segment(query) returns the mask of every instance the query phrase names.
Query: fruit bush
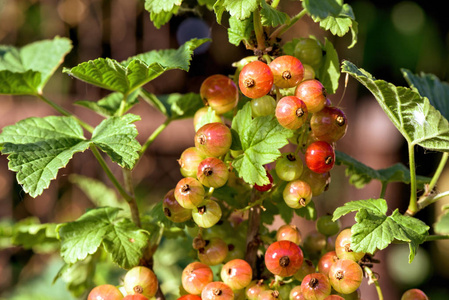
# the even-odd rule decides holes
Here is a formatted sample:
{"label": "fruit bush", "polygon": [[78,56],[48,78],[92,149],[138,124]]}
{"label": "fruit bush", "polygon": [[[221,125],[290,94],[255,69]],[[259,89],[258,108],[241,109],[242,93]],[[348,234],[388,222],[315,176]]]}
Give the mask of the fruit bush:
{"label": "fruit bush", "polygon": [[[328,37],[302,36],[284,40],[285,35],[301,18],[309,18],[328,34],[347,38],[349,50],[357,43],[358,24],[350,5],[330,0],[301,1],[301,9],[295,16],[281,10],[280,0],[212,0],[182,1],[146,0],[143,5],[154,25],[160,27],[182,12],[206,10],[214,15],[216,23],[227,28],[229,44],[243,46],[251,53],[232,64],[232,73],[208,75],[196,92],[157,95],[146,89],[148,83],[170,70],[188,71],[197,50],[215,41],[208,38],[192,38],[175,49],[155,50],[137,54],[122,61],[101,57],[61,69],[68,79],[79,80],[109,93],[98,101],[76,101],[102,118],[95,124],[60,106],[45,93],[45,87],[72,49],[72,43],[67,37],[57,37],[21,46],[0,46],[0,95],[31,95],[55,110],[55,115],[28,118],[1,129],[0,148],[23,191],[37,200],[76,153],[91,151],[108,182],[71,173],[72,182],[80,187],[95,205],[76,219],[60,223],[42,223],[34,218],[1,222],[1,237],[8,245],[45,253],[58,252],[64,263],[53,276],[56,283],[63,280],[74,297],[97,299],[362,299],[361,284],[365,281],[378,299],[386,299],[381,280],[372,267],[380,262],[377,255],[392,244],[405,244],[409,247],[407,261],[413,262],[422,243],[449,238],[448,211],[446,206],[434,224],[427,224],[416,216],[418,212],[448,195],[449,191],[441,191],[436,185],[448,160],[449,142],[448,106],[449,87],[434,75],[401,70],[409,88],[379,79],[350,61],[341,58]],[[408,152],[408,165],[398,163],[384,169],[374,169],[336,148],[351,124],[344,109],[344,91],[348,83],[357,84],[369,91],[404,139]],[[182,119],[192,119],[194,131],[191,145],[178,155],[180,180],[149,208],[139,203],[132,172],[157,138],[170,124]],[[380,182],[379,196],[368,199],[348,200],[341,206],[334,205],[332,215],[319,211],[314,202],[321,195],[332,191],[334,170],[343,168],[350,184],[360,189],[372,181]],[[138,132],[135,123],[143,118],[132,108],[140,102],[150,104],[165,120],[141,143],[137,140]],[[430,177],[417,175],[417,148],[440,153],[440,161]],[[386,193],[387,186],[400,182],[408,187],[408,209],[404,211],[391,205]],[[428,299],[423,291],[409,288],[400,299]],[[309,220],[317,230],[305,230],[291,224],[298,218]],[[164,269],[172,265],[182,266],[182,272],[167,275]],[[353,214],[351,226],[343,228],[340,218]],[[342,99],[329,100],[338,90]],[[113,171],[110,165],[119,166],[121,174]],[[175,282],[176,287],[164,284],[164,280]],[[300,231],[312,231],[305,236]]]}

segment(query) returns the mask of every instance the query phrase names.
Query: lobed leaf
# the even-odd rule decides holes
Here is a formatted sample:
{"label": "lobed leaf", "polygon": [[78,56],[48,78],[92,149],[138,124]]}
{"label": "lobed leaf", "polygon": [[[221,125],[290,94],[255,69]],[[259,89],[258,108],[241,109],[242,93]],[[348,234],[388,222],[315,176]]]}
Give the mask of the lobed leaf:
{"label": "lobed leaf", "polygon": [[217,21],[220,25],[221,21],[222,14],[225,10],[232,16],[240,20],[246,19],[250,17],[252,12],[259,8],[259,0],[217,0],[213,7],[216,15]]}
{"label": "lobed leaf", "polygon": [[411,71],[402,68],[403,75],[409,84],[412,89],[417,91],[422,97],[427,97],[432,105],[447,119],[449,120],[449,84],[446,82],[442,82],[435,75],[431,74],[420,73],[420,75],[416,75],[411,73]]}
{"label": "lobed leaf", "polygon": [[59,170],[66,166],[75,153],[85,151],[89,146],[89,142],[84,138],[82,129],[76,121],[70,117],[64,117],[50,116],[43,118],[29,118],[21,121],[13,125],[5,127],[0,135],[0,144],[3,148],[2,153],[8,155],[9,164],[8,165],[11,170],[17,172],[17,182],[22,185],[24,191],[34,197],[40,195],[49,185],[51,180],[55,179]]}
{"label": "lobed leaf", "polygon": [[448,235],[449,233],[449,215],[448,211],[446,211],[440,216],[439,216],[438,220],[434,225],[434,229],[435,233],[443,235]]}
{"label": "lobed leaf", "polygon": [[119,208],[107,207],[103,207],[88,211],[76,221],[62,224],[58,228],[59,237],[61,241],[61,255],[66,263],[72,264],[84,259],[89,255],[94,254],[102,244],[107,252],[111,254],[112,260],[121,267],[127,269],[137,265],[147,245],[149,234],[144,230],[140,229],[128,219],[118,217]]}
{"label": "lobed leaf", "polygon": [[338,89],[340,77],[340,63],[339,59],[338,54],[332,43],[326,38],[325,39],[324,49],[325,54],[316,75],[325,88],[327,94],[335,94],[336,90]]}
{"label": "lobed leaf", "polygon": [[51,40],[44,40],[32,43],[20,48],[9,46],[0,46],[0,94],[23,95],[33,95],[41,93],[46,83],[63,61],[64,57],[72,48],[71,41],[66,38],[56,37]]}
{"label": "lobed leaf", "polygon": [[403,87],[398,87],[382,80],[377,80],[370,74],[364,70],[358,68],[352,63],[346,61],[343,62],[342,71],[351,75],[366,87],[374,96],[384,111],[396,127],[401,133],[410,145],[419,145],[430,150],[441,151],[449,151],[449,127],[448,120],[443,117],[440,112],[433,107],[427,98],[421,96],[414,90]]}
{"label": "lobed leaf", "polygon": [[293,132],[281,126],[273,116],[259,117],[252,119],[251,114],[251,108],[248,102],[236,115],[232,122],[232,129],[238,133],[244,153],[235,158],[232,163],[241,178],[246,182],[250,184],[256,184],[261,185],[268,184],[269,182],[264,165],[275,161],[281,154],[279,149],[288,144],[288,140],[293,134]]}
{"label": "lobed leaf", "polygon": [[260,12],[262,25],[266,26],[275,27],[282,25],[289,22],[289,16],[285,13],[278,10],[274,8],[266,2],[261,0],[260,5],[261,3],[261,8]]}
{"label": "lobed leaf", "polygon": [[[105,117],[116,116],[121,109],[121,107],[123,100],[124,95],[118,92],[113,92],[96,102],[92,101],[83,100],[75,102],[76,105],[82,106],[87,108]],[[131,93],[127,96],[125,104],[122,113],[126,112],[138,103],[138,96],[140,92],[140,89],[137,89]]]}
{"label": "lobed leaf", "polygon": [[366,200],[362,200],[346,202],[343,206],[339,207],[334,211],[332,220],[335,221],[341,217],[351,212],[358,211],[363,209],[375,215],[382,216],[386,214],[388,207],[386,201],[383,199],[370,199]]}
{"label": "lobed leaf", "polygon": [[243,20],[240,20],[235,17],[230,16],[229,20],[228,37],[229,42],[234,45],[238,47],[241,42],[248,44],[252,37],[253,27],[253,23],[252,18],[248,18]]}
{"label": "lobed leaf", "polygon": [[130,169],[134,167],[139,157],[138,151],[140,150],[141,146],[136,139],[138,132],[133,122],[140,120],[140,117],[132,114],[127,114],[121,117],[111,117],[101,122],[94,130],[92,134],[92,142],[105,152],[107,153],[111,160],[123,167]]}

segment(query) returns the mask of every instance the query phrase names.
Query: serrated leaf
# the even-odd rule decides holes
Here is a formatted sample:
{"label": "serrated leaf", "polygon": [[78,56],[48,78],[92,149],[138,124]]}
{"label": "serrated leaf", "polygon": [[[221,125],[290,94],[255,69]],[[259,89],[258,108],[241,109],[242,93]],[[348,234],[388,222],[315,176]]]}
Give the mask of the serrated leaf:
{"label": "serrated leaf", "polygon": [[[385,183],[396,182],[402,182],[406,184],[410,184],[410,171],[406,166],[401,163],[398,163],[387,168],[376,170],[366,165],[343,152],[336,151],[336,165],[344,165],[348,168],[344,171],[349,178],[349,183],[358,188],[362,188],[372,180],[378,180],[385,184]],[[417,184],[421,189],[425,184],[430,182],[431,178],[423,176],[417,176]]]}
{"label": "serrated leaf", "polygon": [[26,249],[31,249],[38,253],[49,253],[59,248],[59,241],[56,234],[56,224],[50,223],[41,224],[37,218],[28,218],[30,221],[16,223],[13,227],[12,244],[22,247]]}
{"label": "serrated leaf", "polygon": [[417,91],[422,97],[427,97],[432,105],[447,119],[449,120],[449,85],[447,82],[443,82],[436,76],[432,74],[427,74],[422,72],[418,75],[412,74],[410,70],[402,69],[403,76],[407,81],[410,87]]}
{"label": "serrated leaf", "polygon": [[132,223],[129,219],[117,217],[120,209],[111,207],[104,207],[91,210],[87,212],[76,221],[62,224],[58,227],[59,237],[61,241],[61,255],[66,263],[71,264],[84,259],[88,256],[96,252],[102,244],[106,251],[111,254],[113,261],[126,269],[137,265],[147,244],[149,238],[149,234]]}
{"label": "serrated leaf", "polygon": [[316,76],[322,83],[326,90],[326,94],[334,94],[338,88],[339,84],[340,76],[340,63],[339,59],[338,54],[333,45],[326,37],[323,51],[324,50],[325,54],[322,62],[318,71],[317,72]]}
{"label": "serrated leaf", "polygon": [[194,93],[190,93],[184,94],[175,93],[164,95],[157,96],[142,89],[141,96],[144,100],[157,109],[168,118],[172,120],[176,120],[188,118],[192,118],[197,110],[202,107],[204,107],[204,104],[199,94]]}
{"label": "serrated leaf", "polygon": [[346,202],[343,206],[339,207],[334,211],[332,220],[335,221],[341,217],[349,213],[363,209],[370,212],[371,214],[381,216],[385,215],[388,209],[387,202],[383,199],[370,199],[366,200],[361,200]]}
{"label": "serrated leaf", "polygon": [[59,170],[66,166],[75,153],[85,151],[89,146],[89,141],[84,138],[82,129],[75,119],[68,117],[49,116],[44,118],[29,118],[21,121],[13,125],[5,127],[0,135],[0,145],[3,146],[2,153],[8,155],[9,164],[8,165],[11,170],[17,172],[17,180],[27,194],[33,197],[40,195],[49,185],[51,180],[55,179]]}
{"label": "serrated leaf", "polygon": [[403,87],[398,87],[392,84],[382,80],[377,80],[370,74],[364,70],[358,68],[352,63],[346,61],[343,62],[342,71],[351,75],[366,87],[374,96],[386,114],[411,146],[418,145],[431,150],[440,151],[449,151],[449,127],[448,120],[443,117],[438,110],[431,106],[428,99],[420,96],[417,92],[411,89]]}
{"label": "serrated leaf", "polygon": [[115,191],[115,190],[107,186],[101,181],[81,175],[77,174],[70,174],[69,177],[69,181],[80,188],[95,205],[97,207],[109,206],[113,207],[117,207],[122,209],[126,211],[130,207],[122,200],[120,202]]}
{"label": "serrated leaf", "polygon": [[240,177],[246,182],[250,184],[256,184],[261,185],[268,184],[269,182],[264,165],[275,161],[281,154],[279,149],[288,144],[288,140],[293,134],[293,132],[281,126],[273,116],[259,117],[252,119],[250,103],[247,103],[237,114],[232,123],[232,128],[238,133],[244,153],[235,158],[232,164],[236,169]]}
{"label": "serrated leaf", "polygon": [[262,25],[266,26],[275,27],[288,23],[289,19],[289,16],[285,13],[278,10],[274,8],[266,2],[265,1],[261,1],[261,8],[260,12]]}
{"label": "serrated leaf", "polygon": [[136,139],[138,133],[136,128],[133,123],[141,119],[140,117],[132,114],[127,114],[121,117],[111,117],[101,122],[94,130],[92,134],[92,142],[102,150],[107,153],[111,160],[115,162],[121,166],[129,169],[133,168],[139,157],[138,151],[140,150],[141,146]]}
{"label": "serrated leaf", "polygon": [[229,20],[228,37],[229,42],[234,45],[238,47],[241,42],[248,44],[251,39],[253,30],[253,23],[252,18],[248,18],[243,20],[240,20],[235,17],[230,16]]}
{"label": "serrated leaf", "polygon": [[195,49],[199,47],[205,43],[211,40],[207,38],[202,39],[198,39],[194,38],[186,42],[177,49],[173,49],[155,50],[144,53],[131,57],[122,63],[124,66],[128,66],[133,60],[139,60],[145,63],[150,66],[156,64],[163,66],[164,70],[179,69],[186,71],[190,70],[189,69],[191,60]]}
{"label": "serrated leaf", "polygon": [[217,0],[213,7],[216,15],[217,21],[220,25],[222,15],[225,10],[232,16],[240,20],[243,20],[249,18],[252,12],[259,8],[259,0]]}
{"label": "serrated leaf", "polygon": [[[124,95],[118,92],[114,92],[96,102],[84,100],[80,101],[76,101],[74,104],[85,107],[105,117],[115,116],[120,111]],[[140,89],[136,89],[136,90],[129,94],[123,108],[122,113],[126,112],[138,103],[138,96],[140,92]]]}
{"label": "serrated leaf", "polygon": [[[5,81],[0,84],[0,94],[11,94],[15,95],[22,94],[27,94],[32,95],[40,93],[49,79],[62,62],[66,54],[73,48],[70,40],[66,38],[55,37],[54,39],[35,42],[27,45],[21,48],[17,48],[9,46],[0,46],[0,81]],[[3,90],[8,86],[11,88]],[[32,76],[33,80],[29,80]]]}
{"label": "serrated leaf", "polygon": [[153,63],[149,65],[142,61],[137,59],[130,60],[125,67],[115,60],[108,58],[97,58],[97,59],[82,63],[70,69],[64,68],[63,72],[71,76],[88,83],[108,90],[118,92],[127,95],[162,74],[165,70],[159,63]]}
{"label": "serrated leaf", "polygon": [[74,296],[80,297],[88,290],[92,289],[94,286],[93,278],[95,274],[96,261],[91,257],[93,256],[88,256],[85,260],[76,262],[75,264],[64,264],[60,269],[54,279],[53,283],[60,278],[67,284],[67,288]]}
{"label": "serrated leaf", "polygon": [[182,0],[166,0],[162,1],[158,0],[145,0],[145,9],[150,12],[161,13],[159,12],[166,11],[171,11],[175,6],[179,6],[182,4]]}
{"label": "serrated leaf", "polygon": [[308,12],[312,17],[323,19],[329,16],[335,16],[340,13],[342,9],[342,5],[341,1],[331,0],[305,0],[301,2],[303,6]]}

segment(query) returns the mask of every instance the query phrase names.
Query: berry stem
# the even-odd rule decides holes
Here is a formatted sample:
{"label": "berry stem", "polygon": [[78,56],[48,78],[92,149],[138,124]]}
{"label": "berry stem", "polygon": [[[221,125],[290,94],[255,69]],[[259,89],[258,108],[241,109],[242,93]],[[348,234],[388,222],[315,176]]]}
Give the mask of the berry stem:
{"label": "berry stem", "polygon": [[91,126],[78,118],[71,113],[67,111],[63,108],[54,102],[50,100],[41,94],[37,94],[36,96],[41,100],[63,115],[66,116],[74,118],[78,123],[81,126],[89,132],[91,133],[94,131],[93,130],[92,126]]}
{"label": "berry stem", "polygon": [[298,13],[298,14],[291,18],[289,23],[288,24],[284,24],[280,26],[274,31],[271,34],[269,38],[270,41],[274,41],[277,38],[281,36],[306,14],[307,12],[304,8],[303,10]]}
{"label": "berry stem", "polygon": [[409,158],[410,180],[410,189],[411,187],[409,205],[406,214],[409,215],[413,215],[417,213],[418,211],[417,196],[416,191],[417,193],[416,174],[415,165],[415,161],[414,144],[412,143],[408,143]]}
{"label": "berry stem", "polygon": [[254,29],[256,37],[257,45],[256,49],[262,51],[262,53],[265,49],[265,42],[263,30],[263,26],[262,26],[260,14],[258,9],[256,9],[253,13],[253,17]]}
{"label": "berry stem", "polygon": [[364,270],[366,274],[369,279],[369,284],[374,283],[378,294],[378,299],[380,300],[384,300],[384,299],[381,288],[376,276],[372,271],[370,268],[365,266],[364,269]]}
{"label": "berry stem", "polygon": [[131,196],[131,200],[127,201],[130,208],[131,214],[132,219],[136,226],[141,227],[141,224],[140,215],[136,199],[135,198],[134,189],[134,185],[133,183],[131,170],[124,168],[122,170],[125,186],[127,193],[127,194]]}
{"label": "berry stem", "polygon": [[139,158],[141,158],[150,145],[151,145],[161,132],[170,124],[172,120],[170,119],[166,119],[166,121],[153,131],[153,132],[142,146],[140,151],[139,152]]}
{"label": "berry stem", "polygon": [[430,235],[425,238],[425,242],[440,240],[445,240],[449,239],[449,235]]}

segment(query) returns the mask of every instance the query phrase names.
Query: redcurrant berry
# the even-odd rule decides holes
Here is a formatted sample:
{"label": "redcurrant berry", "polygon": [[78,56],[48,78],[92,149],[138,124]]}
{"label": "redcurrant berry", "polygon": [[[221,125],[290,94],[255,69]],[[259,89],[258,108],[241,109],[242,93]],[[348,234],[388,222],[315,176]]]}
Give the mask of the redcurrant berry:
{"label": "redcurrant berry", "polygon": [[302,176],[301,174],[300,179],[308,183],[310,186],[312,190],[312,194],[313,196],[317,196],[321,194],[325,191],[326,191],[328,187],[331,180],[330,173],[328,172],[320,174],[321,173],[316,173],[312,171],[311,171],[307,166],[303,168]]}
{"label": "redcurrant berry", "polygon": [[217,282],[212,282],[206,285],[203,290],[201,294],[201,299],[204,300],[233,300],[234,298],[234,293],[231,288],[224,283],[223,282],[215,281]]}
{"label": "redcurrant berry", "polygon": [[328,252],[327,252],[319,259],[317,267],[318,268],[318,272],[325,274],[327,276],[328,276],[330,267],[332,266],[332,264],[338,260],[338,258],[335,251],[330,251]]}
{"label": "redcurrant berry", "polygon": [[341,224],[340,220],[333,221],[332,219],[332,215],[326,215],[319,217],[316,222],[316,228],[318,231],[326,236],[332,236],[340,232],[341,228]]}
{"label": "redcurrant berry", "polygon": [[213,281],[213,272],[209,266],[200,262],[192,262],[183,269],[181,280],[183,288],[189,293],[196,295],[200,295],[204,287],[208,284]]}
{"label": "redcurrant berry", "polygon": [[305,207],[311,201],[312,197],[312,191],[310,185],[303,181],[299,179],[287,183],[283,191],[283,198],[286,204],[290,207],[294,209]]}
{"label": "redcurrant berry", "polygon": [[319,80],[315,79],[310,80],[302,81],[297,87],[295,91],[295,96],[301,99],[305,104],[309,113],[315,113],[323,109],[326,103],[326,94],[325,89],[323,85]]}
{"label": "redcurrant berry", "polygon": [[277,87],[282,88],[291,88],[296,86],[303,80],[304,74],[304,68],[300,60],[294,56],[285,55],[275,58],[269,65],[273,74],[274,79],[274,83]]}
{"label": "redcurrant berry", "polygon": [[429,299],[425,293],[421,290],[416,288],[412,289],[410,289],[404,292],[401,298],[401,300],[427,300]]}
{"label": "redcurrant berry", "polygon": [[260,293],[268,289],[267,285],[265,284],[263,279],[259,280],[253,280],[245,289],[245,294],[247,299],[250,300],[258,300]]}
{"label": "redcurrant berry", "polygon": [[157,278],[153,271],[146,267],[142,266],[138,266],[131,269],[126,273],[123,281],[125,290],[128,295],[139,294],[149,298],[153,297],[156,293],[158,287],[158,283]]}
{"label": "redcurrant berry", "polygon": [[122,300],[124,296],[123,295],[117,287],[110,284],[102,284],[104,285],[100,285],[93,288],[88,295],[87,300]]}
{"label": "redcurrant berry", "polygon": [[273,79],[273,74],[270,68],[266,63],[259,61],[253,61],[244,66],[241,71],[239,75],[239,87],[242,93],[249,98],[253,99],[261,97],[269,93],[273,85],[274,77]]}
{"label": "redcurrant berry", "polygon": [[312,143],[307,147],[305,155],[305,161],[308,168],[312,171],[316,173],[324,173],[328,172],[333,168],[335,161],[335,152],[333,148],[329,143],[322,141],[317,141]]}
{"label": "redcurrant berry", "polygon": [[265,192],[271,189],[273,185],[273,178],[271,174],[267,171],[266,174],[270,182],[270,183],[261,186],[257,184],[254,185],[254,187],[255,189],[261,192]]}
{"label": "redcurrant berry", "polygon": [[331,265],[329,272],[329,279],[332,286],[338,293],[349,294],[355,291],[360,287],[363,277],[363,272],[359,264],[352,260],[348,259],[340,259]]}
{"label": "redcurrant berry", "polygon": [[229,177],[229,171],[227,166],[221,159],[214,157],[210,157],[205,159],[198,165],[197,172],[197,178],[204,186],[209,187],[217,188],[221,187],[225,185]]}
{"label": "redcurrant berry", "polygon": [[274,115],[276,107],[276,102],[274,98],[269,95],[266,95],[259,98],[253,99],[251,101],[251,106],[252,116],[255,117]]}
{"label": "redcurrant berry", "polygon": [[318,41],[312,38],[301,38],[295,46],[294,55],[304,63],[316,67],[320,64],[323,56],[323,52],[321,46]]}
{"label": "redcurrant berry", "polygon": [[290,241],[283,240],[272,243],[267,249],[265,255],[265,264],[268,270],[273,274],[278,275],[282,277],[286,277],[294,275],[300,268],[303,262],[303,253],[300,247],[296,244]]}
{"label": "redcurrant berry", "polygon": [[208,228],[214,226],[220,219],[222,215],[222,211],[219,204],[215,201],[210,199],[205,201],[203,205],[196,207],[192,210],[192,216],[195,223],[199,226],[204,228]]}
{"label": "redcurrant berry", "polygon": [[288,240],[293,242],[298,245],[300,244],[302,240],[300,231],[297,226],[293,225],[285,224],[281,226],[277,229],[276,235],[276,239],[277,241],[284,240]]}
{"label": "redcurrant berry", "polygon": [[295,130],[299,128],[306,123],[308,116],[308,109],[304,101],[299,98],[295,96],[286,96],[280,99],[276,107],[275,115],[280,125],[285,128]]}
{"label": "redcurrant berry", "polygon": [[185,177],[178,182],[175,188],[174,194],[175,198],[182,207],[187,209],[191,209],[195,208],[204,202],[205,192],[203,185],[196,179],[191,177]]}
{"label": "redcurrant berry", "polygon": [[298,280],[298,281],[302,281],[307,274],[315,273],[316,271],[315,267],[312,261],[308,259],[304,259],[303,263],[300,269],[294,274],[294,278]]}
{"label": "redcurrant berry", "polygon": [[351,250],[351,238],[352,234],[350,228],[346,228],[341,231],[337,236],[335,242],[335,251],[337,255],[340,259],[350,259],[357,262],[361,259],[362,259],[365,254],[364,252],[355,252]]}
{"label": "redcurrant berry", "polygon": [[192,177],[196,178],[198,167],[201,161],[205,159],[207,157],[195,147],[189,147],[183,151],[178,161],[178,162],[180,166],[180,170],[181,174],[185,177]]}
{"label": "redcurrant berry", "polygon": [[[195,132],[206,123],[204,121],[203,123],[203,118],[209,111],[209,107],[205,106],[198,109],[195,113],[193,117],[193,123],[195,130]],[[216,122],[223,123],[223,121],[219,115],[217,114],[216,113],[212,119],[213,120],[207,120],[211,122],[209,123]]]}
{"label": "redcurrant berry", "polygon": [[174,196],[174,189],[172,189],[168,191],[163,200],[163,211],[165,216],[170,220],[175,223],[179,223],[187,221],[191,219],[192,215],[191,209],[187,209],[181,206]]}
{"label": "redcurrant berry", "polygon": [[242,289],[246,287],[251,283],[252,279],[252,271],[251,267],[247,261],[240,259],[233,259],[225,264],[222,268],[220,273],[222,281],[226,284],[233,290],[238,290]]}
{"label": "redcurrant berry", "polygon": [[335,142],[341,139],[346,133],[348,124],[346,116],[342,110],[336,107],[329,106],[325,106],[324,108],[317,112],[313,114],[310,120],[310,126],[313,133],[316,139],[330,143]]}
{"label": "redcurrant berry", "polygon": [[301,292],[301,286],[299,285],[292,288],[289,294],[289,300],[305,300],[305,299]]}
{"label": "redcurrant berry", "polygon": [[276,160],[276,164],[275,169],[276,173],[281,180],[288,181],[292,181],[298,179],[301,175],[303,171],[303,164],[302,160],[293,153],[284,153],[281,157]]}
{"label": "redcurrant berry", "polygon": [[178,298],[177,300],[201,300],[201,297],[198,295],[186,294],[188,295],[184,295]]}
{"label": "redcurrant berry", "polygon": [[301,284],[301,292],[305,299],[316,300],[323,300],[330,295],[331,291],[331,285],[329,281],[328,277],[321,273],[313,273],[306,276],[303,280]]}
{"label": "redcurrant berry", "polygon": [[205,246],[198,249],[198,257],[201,262],[211,266],[220,264],[224,261],[228,254],[228,245],[222,239],[217,237],[213,237],[205,241]]}
{"label": "redcurrant berry", "polygon": [[194,140],[195,140],[195,147],[206,156],[219,157],[227,153],[230,149],[232,142],[232,137],[230,129],[226,125],[222,123],[216,122],[208,123],[204,125],[196,132]]}
{"label": "redcurrant berry", "polygon": [[206,106],[209,106],[215,110],[217,114],[222,114],[227,112],[233,109],[237,105],[238,101],[238,89],[236,85],[229,77],[220,74],[216,74],[208,77],[203,81],[200,90],[200,95]]}
{"label": "redcurrant berry", "polygon": [[276,300],[281,299],[279,291],[275,290],[264,290],[266,291],[262,291],[259,295],[258,300]]}
{"label": "redcurrant berry", "polygon": [[148,300],[150,299],[142,295],[138,294],[134,294],[132,295],[127,295],[121,300]]}

